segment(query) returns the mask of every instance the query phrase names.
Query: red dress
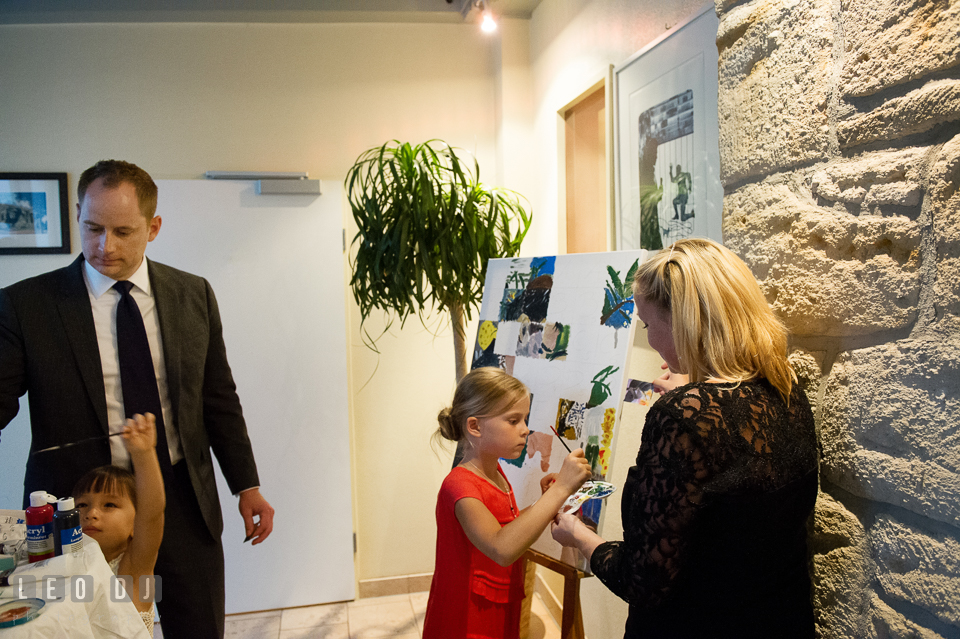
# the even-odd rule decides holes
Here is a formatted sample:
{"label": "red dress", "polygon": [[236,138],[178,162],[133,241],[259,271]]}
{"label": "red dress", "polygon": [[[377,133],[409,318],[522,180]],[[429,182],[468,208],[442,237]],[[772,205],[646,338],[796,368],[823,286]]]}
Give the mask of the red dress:
{"label": "red dress", "polygon": [[437,529],[436,562],[424,623],[422,639],[518,639],[521,603],[524,596],[524,561],[520,559],[506,567],[500,566],[477,549],[468,539],[456,517],[454,507],[459,499],[471,497],[481,500],[502,526],[515,519],[518,510],[512,490],[507,494],[467,469],[456,466],[445,479],[439,492],[436,510]]}

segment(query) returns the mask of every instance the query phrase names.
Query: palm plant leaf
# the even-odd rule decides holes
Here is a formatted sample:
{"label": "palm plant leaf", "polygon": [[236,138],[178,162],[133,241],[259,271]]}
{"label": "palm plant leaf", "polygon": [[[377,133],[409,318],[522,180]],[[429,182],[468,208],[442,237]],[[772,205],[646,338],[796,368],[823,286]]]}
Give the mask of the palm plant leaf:
{"label": "palm plant leaf", "polygon": [[[464,312],[469,319],[480,303],[489,258],[516,256],[532,220],[517,193],[501,189],[486,189],[479,181],[479,168],[475,158],[463,159],[456,150],[440,140],[432,140],[415,146],[395,140],[361,154],[345,178],[348,200],[359,230],[351,243],[356,250],[352,261],[353,273],[350,284],[361,313],[362,326],[376,308],[404,323],[411,314],[417,314],[423,323],[431,310]],[[363,330],[365,343],[376,351],[376,339]]]}

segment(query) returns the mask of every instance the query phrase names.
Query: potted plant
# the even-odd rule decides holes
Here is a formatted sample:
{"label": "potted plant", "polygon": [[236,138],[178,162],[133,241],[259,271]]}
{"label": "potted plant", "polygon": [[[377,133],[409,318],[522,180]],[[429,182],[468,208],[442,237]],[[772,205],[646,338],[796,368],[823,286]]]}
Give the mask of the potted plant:
{"label": "potted plant", "polygon": [[[386,331],[396,315],[402,323],[415,312],[423,324],[431,311],[449,312],[453,328],[457,382],[467,373],[465,324],[473,309],[479,307],[489,258],[517,256],[532,219],[515,192],[497,188],[487,189],[479,181],[479,168],[475,158],[463,159],[462,152],[437,139],[416,146],[395,140],[362,153],[345,177],[346,194],[359,230],[352,243],[357,246],[350,285],[361,313],[361,328],[375,308],[390,316]],[[363,329],[365,343],[376,352],[376,338]]]}

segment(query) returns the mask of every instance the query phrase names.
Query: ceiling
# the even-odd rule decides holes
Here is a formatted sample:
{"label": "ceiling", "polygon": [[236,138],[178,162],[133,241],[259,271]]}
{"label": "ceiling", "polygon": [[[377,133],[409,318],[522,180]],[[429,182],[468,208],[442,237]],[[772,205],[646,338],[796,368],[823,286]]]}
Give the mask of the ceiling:
{"label": "ceiling", "polygon": [[[103,22],[448,22],[452,23],[475,20],[478,13],[475,7],[476,0],[0,0],[0,24]],[[541,0],[485,0],[496,16],[529,18]]]}

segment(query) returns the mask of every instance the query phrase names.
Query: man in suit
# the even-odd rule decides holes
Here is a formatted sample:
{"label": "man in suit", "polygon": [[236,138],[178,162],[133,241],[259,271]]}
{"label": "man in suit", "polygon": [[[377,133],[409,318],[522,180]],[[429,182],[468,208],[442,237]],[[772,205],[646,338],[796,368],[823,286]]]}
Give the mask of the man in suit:
{"label": "man in suit", "polygon": [[[83,253],[70,266],[21,281],[0,291],[0,429],[6,426],[18,412],[20,397],[28,392],[33,438],[25,476],[25,500],[32,490],[45,490],[59,496],[68,495],[79,476],[95,467],[111,463],[131,467],[120,437],[102,437],[122,430],[126,416],[117,335],[117,308],[127,286],[142,318],[157,384],[165,447],[158,432],[158,456],[170,455],[164,475],[166,502],[164,537],[156,565],[162,588],[158,605],[164,637],[222,637],[224,628],[224,574],[221,538],[223,525],[211,456],[213,451],[233,494],[237,495],[248,538],[257,545],[272,532],[273,509],[260,493],[256,465],[225,350],[218,307],[207,280],[146,259],[145,248],[159,233],[162,221],[156,214],[157,187],[147,173],[131,163],[109,160],[98,163],[83,173],[78,184],[77,216]],[[45,448],[87,439],[99,439],[59,450],[32,454]]]}

